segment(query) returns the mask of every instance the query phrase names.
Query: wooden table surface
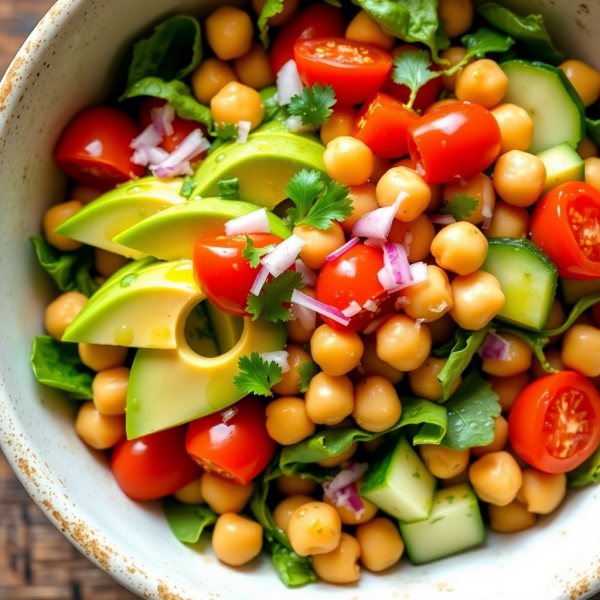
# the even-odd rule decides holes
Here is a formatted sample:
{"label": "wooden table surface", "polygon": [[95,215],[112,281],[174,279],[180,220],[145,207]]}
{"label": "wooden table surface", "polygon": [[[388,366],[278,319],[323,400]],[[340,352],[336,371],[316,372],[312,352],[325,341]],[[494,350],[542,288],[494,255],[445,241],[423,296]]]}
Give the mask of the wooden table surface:
{"label": "wooden table surface", "polygon": [[[32,501],[0,453],[0,600],[133,600],[138,597],[124,589],[77,551],[48,520]],[[3,74],[26,37],[53,3],[53,0],[0,0],[0,74]]]}

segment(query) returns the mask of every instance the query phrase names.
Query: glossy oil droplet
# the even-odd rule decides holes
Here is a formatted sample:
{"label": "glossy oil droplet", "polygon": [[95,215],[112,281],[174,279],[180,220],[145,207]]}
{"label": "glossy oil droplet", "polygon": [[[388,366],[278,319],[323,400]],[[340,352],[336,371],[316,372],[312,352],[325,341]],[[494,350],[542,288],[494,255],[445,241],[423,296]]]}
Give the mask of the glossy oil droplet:
{"label": "glossy oil droplet", "polygon": [[130,286],[137,280],[138,276],[139,275],[135,273],[131,273],[123,277],[120,282],[120,287],[122,288],[126,288]]}
{"label": "glossy oil droplet", "polygon": [[126,325],[124,325],[114,331],[114,339],[116,343],[121,346],[129,346],[133,343],[134,335],[132,328]]}

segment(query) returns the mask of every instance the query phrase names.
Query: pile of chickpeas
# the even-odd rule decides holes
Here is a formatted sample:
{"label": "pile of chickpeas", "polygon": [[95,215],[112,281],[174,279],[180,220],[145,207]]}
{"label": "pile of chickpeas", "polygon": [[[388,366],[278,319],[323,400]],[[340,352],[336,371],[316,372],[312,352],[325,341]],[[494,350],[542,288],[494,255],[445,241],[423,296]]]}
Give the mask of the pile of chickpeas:
{"label": "pile of chickpeas", "polygon": [[[358,218],[371,211],[392,204],[404,193],[388,240],[406,245],[409,262],[427,261],[428,280],[402,290],[401,309],[371,335],[335,330],[318,319],[313,329],[305,329],[298,319],[287,324],[289,369],[272,389],[276,395],[266,408],[268,434],[281,446],[296,444],[324,428],[356,427],[379,434],[398,422],[403,404],[395,386],[401,383],[409,394],[436,402],[443,392],[437,377],[448,360],[431,355],[432,346],[451,340],[457,325],[469,331],[483,328],[503,308],[505,299],[496,277],[479,269],[486,258],[489,237],[527,238],[529,227],[529,208],[538,200],[547,179],[543,162],[527,151],[532,141],[533,123],[524,108],[501,103],[509,82],[496,62],[476,59],[455,75],[442,77],[442,87],[448,96],[423,111],[445,104],[469,100],[491,110],[500,127],[502,143],[492,178],[482,172],[467,181],[429,186],[417,173],[409,157],[394,162],[376,156],[350,133],[359,112],[354,108],[335,108],[328,122],[320,128],[326,171],[332,179],[349,186],[353,215],[324,231],[308,226],[295,227],[293,232],[306,241],[299,257],[316,272],[326,264],[326,256],[344,244]],[[503,413],[496,418],[492,444],[458,452],[435,444],[417,447],[429,471],[445,486],[470,481],[479,499],[487,504],[491,529],[507,534],[534,526],[538,515],[549,514],[561,503],[566,491],[566,475],[544,473],[526,464],[509,448],[507,414],[521,390],[545,373],[527,343],[512,334],[503,334],[510,347],[510,360],[482,360],[482,371],[499,398]],[[331,583],[351,583],[360,577],[359,563],[376,573],[400,561],[404,547],[397,525],[365,498],[361,516],[333,504],[312,479],[281,475],[275,483],[281,498],[272,511],[276,523],[288,536],[294,551],[301,556],[310,556],[318,577]],[[265,116],[258,90],[276,82],[264,47],[255,42],[251,16],[237,8],[222,5],[205,22],[206,39],[215,56],[204,60],[191,78],[196,99],[210,106],[217,125],[250,121],[253,130]],[[93,381],[93,401],[82,404],[74,424],[79,437],[94,449],[109,449],[125,437],[125,407],[129,374],[126,348],[79,343],[80,360],[97,373]],[[206,504],[219,515],[212,537],[213,551],[225,563],[237,567],[253,559],[262,549],[263,527],[241,514],[254,492],[254,482],[241,486],[207,472],[174,495],[181,503]],[[600,310],[584,313],[566,333],[551,339],[546,356],[554,368],[576,370],[600,383]],[[53,232],[58,225],[101,193],[76,185],[70,201],[52,207],[43,218],[44,237],[59,251],[75,251],[81,244]],[[58,341],[88,299],[78,292],[64,293],[46,309],[46,330]],[[600,97],[600,73],[580,61],[568,60],[561,66],[587,107]],[[471,0],[440,0],[438,9],[447,34],[453,39],[470,29],[474,17]],[[477,207],[467,219],[439,228],[428,217],[459,192],[477,198]],[[348,26],[345,37],[391,49],[398,43],[363,11]],[[367,461],[384,439],[380,437],[368,443],[355,443],[342,455],[319,462],[322,467],[338,467],[358,457]],[[585,180],[600,191],[600,160],[597,146],[587,137],[578,150],[585,162]],[[122,257],[97,248],[94,263],[100,284],[127,261]],[[303,395],[300,390],[300,366],[312,358],[321,368]],[[293,17],[300,0],[285,0],[283,12],[270,20],[277,27]],[[465,48],[455,44],[440,54],[453,66],[465,57]],[[555,328],[565,321],[565,310],[556,299],[547,328]],[[482,230],[484,204],[494,211],[489,228]],[[265,0],[252,0],[258,15]],[[461,381],[460,376],[451,389],[454,394]],[[302,290],[314,297],[313,288]]]}

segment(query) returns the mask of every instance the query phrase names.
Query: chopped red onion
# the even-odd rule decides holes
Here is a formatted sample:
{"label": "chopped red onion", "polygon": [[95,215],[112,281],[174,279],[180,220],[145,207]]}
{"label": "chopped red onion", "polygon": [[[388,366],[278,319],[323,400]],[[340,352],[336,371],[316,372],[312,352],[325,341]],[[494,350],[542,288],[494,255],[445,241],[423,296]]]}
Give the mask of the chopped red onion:
{"label": "chopped red onion", "polygon": [[401,201],[397,200],[393,205],[377,209],[362,216],[354,225],[352,231],[352,236],[380,239],[386,239],[390,231],[397,211]]}
{"label": "chopped red onion", "polygon": [[259,295],[269,275],[268,270],[263,266],[258,272],[254,282],[249,292],[257,297]]}
{"label": "chopped red onion", "polygon": [[260,355],[263,360],[268,363],[273,362],[277,364],[282,370],[282,374],[288,372],[290,369],[288,361],[289,353],[286,351],[275,351],[273,352],[269,352],[261,353]]}
{"label": "chopped red onion", "polygon": [[484,359],[498,360],[503,362],[510,361],[511,359],[510,343],[499,335],[494,330],[489,330],[479,350],[479,355]]}
{"label": "chopped red onion", "polygon": [[103,150],[103,145],[101,141],[95,140],[88,144],[84,149],[91,157],[101,157]]}
{"label": "chopped red onion", "polygon": [[298,255],[306,243],[303,239],[294,234],[277,245],[273,251],[261,259],[261,263],[269,272],[274,277],[278,277],[290,267],[295,264]]}
{"label": "chopped red onion", "polygon": [[316,321],[317,313],[311,309],[304,306],[299,305],[292,303],[290,306],[290,311],[293,320],[299,319],[301,327],[307,331],[313,331],[316,327]]}
{"label": "chopped red onion", "polygon": [[427,263],[422,262],[410,264],[410,269],[412,278],[411,282],[399,285],[395,285],[393,279],[388,270],[384,266],[378,273],[378,278],[381,284],[388,292],[393,293],[401,290],[405,288],[422,282],[427,280],[428,276]]}
{"label": "chopped red onion", "polygon": [[238,129],[236,139],[236,143],[246,143],[251,129],[251,121],[239,121],[237,125]]}
{"label": "chopped red onion", "polygon": [[226,235],[234,235],[246,233],[270,233],[270,226],[266,210],[266,208],[263,208],[237,218],[230,220],[225,223],[225,231]]}
{"label": "chopped red onion", "polygon": [[306,126],[303,123],[301,117],[296,115],[292,115],[286,119],[284,123],[288,131],[295,133],[298,133],[306,130]]}
{"label": "chopped red onion", "polygon": [[156,147],[162,142],[163,137],[152,123],[142,132],[142,133],[132,140],[130,147],[135,150],[145,150]]}
{"label": "chopped red onion", "polygon": [[393,315],[392,313],[384,315],[380,318],[373,321],[363,330],[363,335],[368,335],[378,330],[380,326],[381,326],[390,319]]}
{"label": "chopped red onion", "polygon": [[362,307],[354,300],[353,300],[346,309],[342,310],[343,315],[346,317],[350,318],[354,316],[362,311]]}
{"label": "chopped red onion", "polygon": [[341,489],[333,493],[330,499],[333,505],[342,508],[342,507],[347,509],[354,513],[356,519],[360,519],[360,518],[364,512],[365,508],[364,504],[359,494],[356,482],[354,482]]}
{"label": "chopped red onion", "polygon": [[300,258],[295,261],[295,266],[296,272],[300,273],[305,284],[306,285],[313,287],[316,285],[317,280],[317,276],[316,272],[309,268]]}
{"label": "chopped red onion", "polygon": [[410,299],[404,296],[398,296],[396,299],[395,304],[395,308],[396,310],[400,310],[403,306],[409,305],[411,303]]}
{"label": "chopped red onion", "polygon": [[159,133],[164,136],[165,135],[169,136],[174,134],[173,122],[175,118],[175,108],[171,103],[167,102],[163,106],[154,108],[151,111],[151,116],[154,126]]}
{"label": "chopped red onion", "polygon": [[378,308],[378,304],[371,299],[369,299],[364,303],[363,308],[366,310],[370,312],[376,312]]}
{"label": "chopped red onion", "polygon": [[226,424],[229,421],[237,414],[238,410],[238,408],[234,405],[230,407],[221,412],[222,421]]}
{"label": "chopped red onion", "polygon": [[131,162],[138,165],[144,166],[148,166],[149,160],[148,151],[143,149],[135,150],[131,158]]}
{"label": "chopped red onion", "polygon": [[384,243],[384,264],[386,269],[390,274],[395,285],[399,285],[412,282],[412,275],[404,246],[389,242]]}
{"label": "chopped red onion", "polygon": [[350,322],[348,318],[344,316],[342,312],[338,309],[314,299],[298,290],[294,290],[291,300],[294,303],[310,309],[342,325],[347,326]]}
{"label": "chopped red onion", "polygon": [[347,251],[359,242],[359,237],[353,237],[347,242],[339,248],[325,257],[327,261],[332,261],[336,259]]}
{"label": "chopped red onion", "polygon": [[324,483],[323,486],[324,493],[331,499],[332,495],[358,480],[365,474],[368,469],[368,463],[357,463],[353,462],[346,468],[342,470],[331,480]]}
{"label": "chopped red onion", "polygon": [[492,220],[492,219],[491,215],[490,217],[485,217],[483,222],[481,226],[482,230],[487,230],[490,228]]}
{"label": "chopped red onion", "polygon": [[364,245],[370,246],[379,249],[383,251],[384,240],[380,239],[371,238],[367,238],[364,242]]}
{"label": "chopped red onion", "polygon": [[202,152],[210,148],[210,143],[204,136],[200,129],[196,129],[187,136],[164,161],[151,167],[154,175],[160,178],[166,178],[184,174],[194,174],[189,161]]}
{"label": "chopped red onion", "polygon": [[429,218],[432,224],[439,225],[447,225],[452,224],[456,222],[455,216],[448,214],[430,214]]}
{"label": "chopped red onion", "polygon": [[169,153],[159,147],[153,148],[151,147],[147,149],[148,163],[151,164],[158,164],[163,161],[168,157]]}
{"label": "chopped red onion", "polygon": [[304,87],[299,75],[295,61],[292,59],[285,63],[277,74],[277,93],[276,97],[280,106],[284,106],[289,104],[292,97],[301,94]]}

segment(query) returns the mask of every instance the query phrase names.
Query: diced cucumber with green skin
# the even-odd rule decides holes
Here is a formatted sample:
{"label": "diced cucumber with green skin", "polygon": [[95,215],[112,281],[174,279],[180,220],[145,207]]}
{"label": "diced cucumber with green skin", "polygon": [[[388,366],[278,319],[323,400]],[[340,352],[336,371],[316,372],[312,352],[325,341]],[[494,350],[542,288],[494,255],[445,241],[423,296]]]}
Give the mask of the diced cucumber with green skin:
{"label": "diced cucumber with green skin", "polygon": [[537,154],[538,158],[543,162],[546,168],[546,183],[542,193],[545,194],[555,187],[563,183],[571,181],[585,181],[585,167],[584,162],[576,151],[567,143],[564,143]]}
{"label": "diced cucumber with green skin", "polygon": [[559,278],[559,285],[565,304],[570,305],[576,304],[580,300],[585,297],[591,295],[600,294],[600,278],[589,280],[574,280],[563,278]]}
{"label": "diced cucumber with green skin", "polygon": [[585,108],[575,89],[562,70],[540,62],[531,62],[518,59],[503,63],[501,67],[509,79],[509,85],[502,102],[514,104],[523,108],[530,116],[534,124],[533,141],[528,152],[535,154],[563,143],[567,143],[575,150],[585,135]]}
{"label": "diced cucumber with green skin", "polygon": [[496,318],[528,329],[539,330],[545,326],[550,316],[551,307],[555,297],[558,275],[558,268],[543,251],[529,240],[504,237],[488,239],[488,253],[481,269],[495,276],[498,280],[506,299],[505,305]]}
{"label": "diced cucumber with green skin", "polygon": [[427,518],[430,512],[437,481],[429,472],[420,458],[406,438],[402,437],[381,447],[378,451],[366,474],[359,494],[374,504],[389,515],[405,522],[419,521]]}
{"label": "diced cucumber with green skin", "polygon": [[465,483],[442,489],[437,492],[434,497],[432,510],[428,518],[422,521],[413,523],[400,523],[400,528],[409,559],[416,565],[423,564],[449,556],[477,545],[485,541],[486,533],[477,499],[470,485]]}

